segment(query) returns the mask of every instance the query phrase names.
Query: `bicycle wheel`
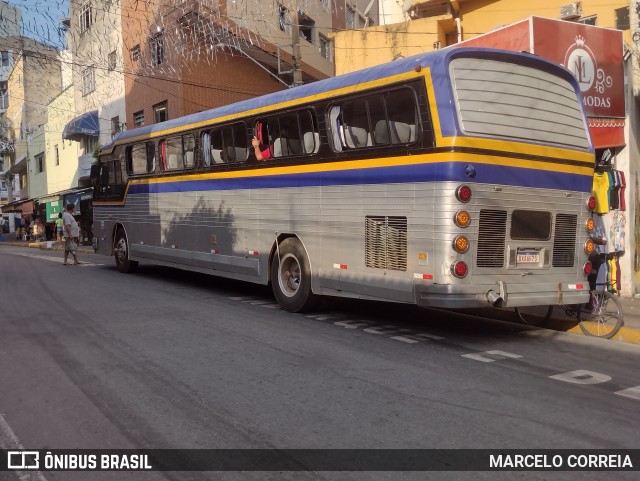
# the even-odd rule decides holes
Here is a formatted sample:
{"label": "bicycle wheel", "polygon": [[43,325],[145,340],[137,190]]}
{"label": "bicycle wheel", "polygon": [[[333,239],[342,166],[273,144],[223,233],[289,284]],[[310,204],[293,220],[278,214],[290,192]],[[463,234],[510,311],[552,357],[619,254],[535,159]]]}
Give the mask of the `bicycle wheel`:
{"label": "bicycle wheel", "polygon": [[547,306],[530,306],[516,307],[514,310],[519,321],[525,324],[540,327],[546,325],[551,316],[553,309],[552,304]]}
{"label": "bicycle wheel", "polygon": [[606,291],[592,291],[591,309],[587,309],[584,304],[579,306],[577,314],[578,323],[582,331],[585,335],[599,337],[608,339],[614,336],[623,325],[623,317],[621,305],[618,299],[613,295]]}

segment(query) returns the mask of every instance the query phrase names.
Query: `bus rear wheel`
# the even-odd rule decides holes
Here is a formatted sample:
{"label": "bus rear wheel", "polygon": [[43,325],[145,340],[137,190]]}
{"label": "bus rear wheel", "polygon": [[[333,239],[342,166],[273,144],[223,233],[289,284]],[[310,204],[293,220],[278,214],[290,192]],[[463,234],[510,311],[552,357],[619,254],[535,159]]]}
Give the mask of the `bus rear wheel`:
{"label": "bus rear wheel", "polygon": [[138,262],[129,260],[129,247],[126,235],[123,229],[118,229],[116,233],[114,244],[114,256],[118,270],[123,273],[132,273],[136,271],[138,267]]}
{"label": "bus rear wheel", "polygon": [[318,298],[311,291],[311,273],[309,260],[304,248],[297,238],[287,238],[279,245],[271,265],[271,272],[272,288],[277,301],[284,310],[291,312],[302,312],[310,310],[317,304]]}

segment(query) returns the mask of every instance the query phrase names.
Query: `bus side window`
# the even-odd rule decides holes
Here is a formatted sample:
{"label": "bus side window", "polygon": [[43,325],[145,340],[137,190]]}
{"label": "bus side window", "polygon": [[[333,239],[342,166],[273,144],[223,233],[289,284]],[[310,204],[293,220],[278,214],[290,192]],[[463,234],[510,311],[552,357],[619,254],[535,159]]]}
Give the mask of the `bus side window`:
{"label": "bus side window", "polygon": [[341,118],[341,110],[340,106],[334,106],[329,109],[328,116],[329,120],[328,125],[330,141],[332,149],[336,152],[342,152],[344,143],[342,119]]}
{"label": "bus side window", "polygon": [[300,127],[300,131],[302,132],[302,145],[303,151],[300,153],[309,154],[313,154],[317,153],[320,147],[319,135],[317,131],[312,113],[307,110],[298,113],[298,123]]}

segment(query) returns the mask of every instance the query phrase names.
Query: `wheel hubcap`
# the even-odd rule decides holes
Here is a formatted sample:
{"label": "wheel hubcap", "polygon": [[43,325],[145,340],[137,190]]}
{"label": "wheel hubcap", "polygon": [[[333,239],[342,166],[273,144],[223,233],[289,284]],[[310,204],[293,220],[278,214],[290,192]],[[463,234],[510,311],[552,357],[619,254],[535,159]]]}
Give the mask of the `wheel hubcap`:
{"label": "wheel hubcap", "polygon": [[280,260],[279,274],[279,285],[283,293],[289,297],[294,296],[298,291],[300,287],[301,277],[300,265],[296,257],[291,254],[287,254]]}
{"label": "wheel hubcap", "polygon": [[126,242],[124,238],[120,238],[117,242],[115,248],[115,255],[119,263],[123,263],[127,258],[127,249]]}

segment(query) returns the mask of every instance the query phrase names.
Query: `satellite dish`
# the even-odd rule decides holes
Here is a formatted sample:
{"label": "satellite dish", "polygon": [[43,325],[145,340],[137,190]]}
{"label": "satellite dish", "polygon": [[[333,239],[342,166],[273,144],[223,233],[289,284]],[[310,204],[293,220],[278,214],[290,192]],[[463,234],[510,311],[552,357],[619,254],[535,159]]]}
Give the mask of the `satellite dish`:
{"label": "satellite dish", "polygon": [[404,12],[407,12],[412,8],[413,4],[413,0],[406,0],[403,5],[403,7],[402,7]]}

